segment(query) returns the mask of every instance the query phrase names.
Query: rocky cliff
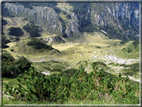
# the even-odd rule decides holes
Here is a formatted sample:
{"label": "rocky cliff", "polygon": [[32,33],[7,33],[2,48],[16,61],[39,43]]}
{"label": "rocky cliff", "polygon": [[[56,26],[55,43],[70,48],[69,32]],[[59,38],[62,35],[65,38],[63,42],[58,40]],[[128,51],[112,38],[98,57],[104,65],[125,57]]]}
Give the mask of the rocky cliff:
{"label": "rocky cliff", "polygon": [[9,3],[5,3],[3,6],[4,10],[8,9],[7,10],[11,15],[15,16],[28,18],[28,20],[32,21],[42,27],[43,30],[46,31],[53,33],[57,33],[62,36],[65,37],[72,37],[77,34],[80,34],[80,32],[96,31],[98,29],[104,33],[108,36],[114,38],[124,38],[118,36],[124,36],[125,34],[125,38],[134,38],[138,34],[139,24],[139,4],[137,3],[58,3],[58,5],[50,6],[39,6],[33,5],[32,8],[25,7],[24,5],[20,4]]}
{"label": "rocky cliff", "polygon": [[[138,33],[139,23],[139,6],[138,4],[130,3],[115,3],[103,4],[103,5],[103,7],[102,7],[104,11],[103,11],[99,9],[95,9],[101,7],[100,5],[102,5],[97,3],[91,8],[92,12],[91,10],[91,15],[92,23],[98,25],[107,26],[105,25],[113,26],[118,28],[122,31],[123,31],[124,34],[136,34]],[[138,29],[136,30],[133,29]],[[131,28],[132,27],[134,28]]]}

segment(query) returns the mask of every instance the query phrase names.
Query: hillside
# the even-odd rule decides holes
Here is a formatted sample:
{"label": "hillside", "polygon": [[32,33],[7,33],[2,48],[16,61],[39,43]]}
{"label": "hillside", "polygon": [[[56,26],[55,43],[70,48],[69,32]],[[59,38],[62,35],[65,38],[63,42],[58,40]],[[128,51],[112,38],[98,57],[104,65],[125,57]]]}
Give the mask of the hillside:
{"label": "hillside", "polygon": [[41,30],[46,31],[53,34],[56,34],[65,38],[69,38],[71,37],[76,38],[82,35],[83,32],[92,32],[97,31],[102,32],[107,36],[110,38],[120,39],[125,41],[134,39],[138,39],[138,36],[135,36],[139,34],[139,10],[138,12],[139,7],[138,3],[47,3],[43,5],[42,3],[29,3],[27,6],[26,3],[16,3],[18,4],[10,3],[4,3],[3,8],[4,13],[4,17],[8,17],[12,16],[12,18],[15,17],[19,17],[31,22],[41,27]]}
{"label": "hillside", "polygon": [[17,54],[19,56],[20,54],[24,55],[22,54],[28,55],[33,54],[37,55],[35,54],[48,54],[53,55],[51,54],[56,54],[60,53],[59,50],[52,48],[52,46],[47,45],[43,42],[38,39],[32,38],[26,38],[21,40],[18,42],[14,42],[6,44],[9,45],[9,46],[10,47],[5,49],[7,50],[11,53],[13,54]]}
{"label": "hillside", "polygon": [[140,92],[139,88],[140,84],[140,54],[139,27],[139,3],[73,3],[69,2],[61,3],[34,3],[36,2],[26,3],[21,2],[15,3],[4,2],[3,5],[2,30],[2,51],[3,89],[3,104],[56,104],[55,106],[59,104],[140,104]]}

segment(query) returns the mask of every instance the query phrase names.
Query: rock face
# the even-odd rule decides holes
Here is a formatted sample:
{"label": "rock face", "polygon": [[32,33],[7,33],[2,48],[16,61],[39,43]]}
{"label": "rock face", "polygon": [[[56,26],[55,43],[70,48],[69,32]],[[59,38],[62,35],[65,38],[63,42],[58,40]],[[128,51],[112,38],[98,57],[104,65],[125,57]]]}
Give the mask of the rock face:
{"label": "rock face", "polygon": [[72,36],[72,33],[78,33],[79,32],[78,27],[79,27],[77,23],[75,22],[77,21],[72,20],[69,22],[69,26],[67,26],[66,31],[65,31],[69,38],[70,37]]}
{"label": "rock face", "polygon": [[77,15],[79,19],[86,18],[84,19],[90,20],[91,24],[97,26],[101,26],[101,29],[99,30],[104,30],[104,31],[110,27],[109,29],[112,30],[114,30],[110,28],[112,27],[117,31],[118,31],[127,37],[130,35],[134,35],[138,34],[139,30],[139,4],[137,3],[92,3],[91,6],[88,2],[88,7],[86,6],[87,4],[84,5],[88,8],[86,8],[77,12]]}
{"label": "rock face", "polygon": [[42,41],[46,43],[65,43],[65,41],[59,36],[56,36],[52,37],[48,37],[43,39]]}
{"label": "rock face", "polygon": [[12,12],[12,14],[16,15],[14,16],[19,16],[19,17],[21,16],[27,18],[33,22],[41,26],[42,26],[43,30],[53,31],[57,31],[57,33],[61,33],[62,31],[62,27],[61,23],[58,18],[58,14],[54,11],[55,10],[49,7],[46,7],[36,6],[32,8],[34,9],[24,8],[25,7],[21,5],[17,5],[10,3],[6,3],[5,5],[5,9],[6,8]]}
{"label": "rock face", "polygon": [[[139,9],[138,4],[126,3],[109,3],[103,4],[104,11],[103,11],[99,9],[95,9],[95,8],[99,8],[103,5],[102,4],[94,3],[94,5],[95,6],[91,7],[91,17],[94,16],[92,19],[93,23],[98,25],[102,25],[103,26],[107,24],[112,24],[117,25],[117,23],[119,24],[120,22],[119,21],[121,17],[123,21],[124,18],[126,18],[128,19],[128,25],[135,24],[133,25],[138,25],[139,23]],[[117,22],[114,22],[115,21]]]}
{"label": "rock face", "polygon": [[[130,27],[135,26],[138,31],[139,25],[139,5],[134,3],[111,3],[107,4],[109,3],[103,4],[103,6],[104,7],[102,7],[104,11],[103,11],[100,9],[95,9],[100,7],[102,6],[102,4],[95,3],[93,7],[91,7],[91,15],[92,23],[96,25],[106,26],[107,25],[114,26],[124,31],[125,34],[135,34],[137,33],[133,30],[131,29],[130,31]],[[128,27],[128,29],[125,29],[125,27]],[[125,30],[125,31],[123,30],[124,28]]]}
{"label": "rock face", "polygon": [[[90,3],[78,4],[70,4],[73,8],[72,10],[64,9],[67,7],[62,6],[61,11],[64,11],[71,16],[71,19],[66,20],[62,18],[63,21],[59,20],[59,18],[61,18],[60,14],[56,11],[55,11],[54,7],[42,6],[35,6],[34,5],[32,9],[28,8],[25,8],[23,5],[11,3],[5,3],[3,7],[8,9],[9,12],[14,16],[23,17],[27,18],[31,21],[32,21],[42,27],[43,30],[46,31],[53,33],[57,33],[61,35],[64,33],[68,36],[66,37],[71,37],[75,34],[79,33],[80,31],[79,29],[83,26],[91,25],[96,26],[102,26],[102,30],[107,33],[103,28],[103,27],[110,26],[117,30],[119,30],[119,34],[120,33],[127,36],[127,37],[130,35],[134,35],[138,34],[139,24],[139,4],[137,3],[94,3],[88,4]],[[83,5],[81,8],[79,7]],[[64,20],[64,25],[63,23]]]}

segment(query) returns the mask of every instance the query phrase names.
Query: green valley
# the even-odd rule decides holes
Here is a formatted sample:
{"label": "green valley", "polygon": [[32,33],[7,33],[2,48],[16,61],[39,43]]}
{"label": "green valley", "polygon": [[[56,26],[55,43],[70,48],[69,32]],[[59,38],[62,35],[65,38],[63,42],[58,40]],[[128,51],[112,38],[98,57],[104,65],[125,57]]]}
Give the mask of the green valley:
{"label": "green valley", "polygon": [[3,17],[2,40],[2,58],[3,100],[3,105],[10,104],[48,104],[53,106],[52,104],[58,105],[59,104],[113,104],[140,104],[140,76],[141,78],[140,69],[141,44],[139,40],[138,23],[138,7],[137,3],[109,3],[77,3],[28,3],[3,3],[3,9],[4,13]]}

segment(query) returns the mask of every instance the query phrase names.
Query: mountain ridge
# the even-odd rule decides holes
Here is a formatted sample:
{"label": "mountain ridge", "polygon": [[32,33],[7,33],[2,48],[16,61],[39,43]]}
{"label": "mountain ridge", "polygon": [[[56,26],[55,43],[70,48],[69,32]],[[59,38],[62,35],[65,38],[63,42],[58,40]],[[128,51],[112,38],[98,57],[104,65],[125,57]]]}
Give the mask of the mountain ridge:
{"label": "mountain ridge", "polygon": [[[38,7],[33,3],[28,9],[28,6],[24,7],[26,3],[23,5],[24,4],[5,3],[3,6],[3,12],[6,11],[3,17],[12,15],[13,17],[17,16],[18,17],[25,17],[31,22],[33,22],[41,27],[43,31],[47,31],[50,33],[57,34],[60,36],[67,38],[76,38],[79,36],[84,35],[81,33],[85,32],[89,32],[100,31],[98,32],[104,31],[103,33],[110,38],[112,38],[124,40],[138,39],[138,37],[136,36],[139,32],[139,7],[138,3],[59,3],[55,4],[49,3],[47,4],[51,4],[50,6],[46,4],[45,5],[37,3]],[[11,14],[9,15],[5,14],[7,13]]]}

